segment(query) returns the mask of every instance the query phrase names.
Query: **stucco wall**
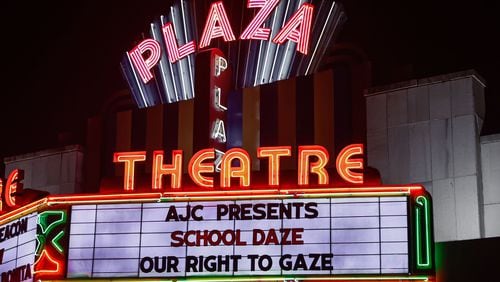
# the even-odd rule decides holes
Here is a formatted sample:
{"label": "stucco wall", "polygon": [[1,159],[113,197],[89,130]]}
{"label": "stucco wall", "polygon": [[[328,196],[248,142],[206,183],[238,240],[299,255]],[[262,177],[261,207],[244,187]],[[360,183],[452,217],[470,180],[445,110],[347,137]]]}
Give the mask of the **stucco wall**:
{"label": "stucco wall", "polygon": [[434,207],[435,238],[437,242],[480,238],[484,236],[484,225],[480,142],[479,137],[484,115],[484,84],[479,76],[473,71],[469,71],[410,81],[368,90],[366,95],[367,109],[367,153],[369,166],[376,168],[380,171],[384,184],[422,183],[432,195]]}
{"label": "stucco wall", "polygon": [[83,151],[80,146],[76,145],[55,149],[45,150],[27,154],[10,157],[4,159],[6,177],[13,169],[24,169],[24,187],[39,190],[46,191],[52,194],[68,194],[81,192],[82,186]]}
{"label": "stucco wall", "polygon": [[485,237],[491,237],[500,236],[500,134],[485,136],[481,138],[481,160],[484,200],[484,217]]}

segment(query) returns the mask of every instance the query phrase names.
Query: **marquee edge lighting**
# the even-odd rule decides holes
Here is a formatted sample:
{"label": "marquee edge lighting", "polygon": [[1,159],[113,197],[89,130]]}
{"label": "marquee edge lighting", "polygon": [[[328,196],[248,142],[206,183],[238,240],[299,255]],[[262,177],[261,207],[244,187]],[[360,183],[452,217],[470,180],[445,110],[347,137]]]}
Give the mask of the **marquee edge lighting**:
{"label": "marquee edge lighting", "polygon": [[[141,281],[150,281],[173,282],[210,282],[233,281],[296,281],[300,280],[305,281],[401,281],[431,281],[429,277],[420,275],[418,276],[356,276],[334,277],[303,277],[295,276],[291,277],[275,276],[249,277],[213,277],[201,278],[171,279],[155,279],[141,278]],[[113,279],[71,279],[72,282],[110,282],[114,281],[125,282],[136,282],[138,279],[125,279],[121,278]],[[69,280],[49,280],[52,282],[60,282],[67,281]]]}
{"label": "marquee edge lighting", "polygon": [[21,217],[31,213],[37,210],[39,207],[47,204],[47,198],[44,198],[39,200],[32,203],[26,205],[15,210],[13,210],[4,214],[0,215],[0,225],[4,224],[4,223],[16,218],[20,218]]}
{"label": "marquee edge lighting", "polygon": [[4,214],[0,216],[0,225],[38,210],[47,206],[79,204],[101,204],[124,203],[136,202],[147,203],[177,201],[209,201],[233,199],[254,199],[303,197],[303,198],[328,196],[329,197],[349,197],[360,196],[364,197],[377,196],[407,196],[412,194],[421,192],[424,187],[416,185],[411,185],[407,186],[390,186],[368,187],[311,188],[283,189],[241,190],[196,191],[172,192],[131,193],[127,194],[73,195],[61,195],[49,196]]}

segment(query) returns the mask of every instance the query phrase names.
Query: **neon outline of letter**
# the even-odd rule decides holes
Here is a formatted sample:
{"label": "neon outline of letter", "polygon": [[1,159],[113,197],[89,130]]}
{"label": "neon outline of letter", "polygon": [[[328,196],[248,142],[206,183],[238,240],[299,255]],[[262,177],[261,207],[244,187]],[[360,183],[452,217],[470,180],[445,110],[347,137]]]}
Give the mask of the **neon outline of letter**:
{"label": "neon outline of letter", "polygon": [[[297,43],[297,50],[307,56],[308,52],[311,31],[313,14],[314,10],[314,5],[306,3],[304,3],[292,16],[281,30],[276,35],[273,40],[274,43],[279,44],[283,44],[287,40]],[[300,24],[300,31],[296,29]]]}
{"label": "neon outline of letter", "polygon": [[220,119],[216,119],[216,120],[214,123],[211,135],[211,137],[213,140],[217,140],[219,142],[224,143],[227,141],[226,136],[225,126],[224,121]]}
{"label": "neon outline of letter", "polygon": [[[240,178],[240,186],[247,187],[250,185],[250,172],[251,164],[250,157],[247,151],[243,149],[239,148],[233,148],[224,153],[221,163],[221,168],[220,177],[221,187],[231,187],[231,178],[236,177]],[[231,162],[236,159],[240,160],[240,167],[231,167]]]}
{"label": "neon outline of letter", "polygon": [[[232,29],[225,10],[224,5],[222,1],[212,3],[199,44],[199,48],[203,48],[209,46],[213,38],[223,37],[225,42],[232,41],[236,40],[234,33]],[[220,26],[216,26],[216,22],[220,22]]]}
{"label": "neon outline of letter", "polygon": [[205,173],[214,173],[215,169],[213,160],[211,163],[202,163],[206,160],[215,158],[215,153],[214,149],[205,149],[197,152],[193,155],[189,162],[188,167],[188,171],[191,178],[196,185],[203,187],[209,188],[213,188],[214,184],[213,177],[206,177],[200,174]]}
{"label": "neon outline of letter", "polygon": [[164,151],[161,150],[153,151],[152,183],[152,190],[162,189],[162,179],[164,175],[171,175],[171,188],[175,189],[179,189],[181,187],[182,175],[182,166],[183,150],[172,150],[172,164],[163,164],[164,155]]}
{"label": "neon outline of letter", "polygon": [[[299,146],[298,151],[298,185],[309,185],[309,172],[314,173],[318,176],[318,184],[320,185],[329,184],[329,176],[327,171],[325,168],[329,160],[329,154],[327,150],[322,146],[316,145],[310,146]],[[312,155],[318,158],[318,161],[310,163],[309,159]]]}
{"label": "neon outline of letter", "polygon": [[260,158],[267,157],[269,165],[268,168],[268,184],[272,186],[276,186],[280,184],[279,178],[280,180],[280,157],[285,156],[291,156],[291,146],[278,146],[276,147],[259,147],[257,150],[257,157]]}
{"label": "neon outline of letter", "polygon": [[[148,83],[153,77],[151,70],[159,61],[161,56],[161,49],[160,44],[156,41],[152,39],[145,39],[134,48],[130,51],[128,53],[135,67],[138,71],[141,78],[144,83]],[[151,53],[149,57],[145,61],[143,55],[146,51],[150,51]]]}
{"label": "neon outline of letter", "polygon": [[164,38],[168,55],[169,60],[172,64],[183,58],[195,52],[196,48],[195,42],[191,41],[182,46],[178,46],[178,44],[175,33],[172,23],[168,22],[162,28]]}
{"label": "neon outline of letter", "polygon": [[259,0],[248,0],[247,5],[248,8],[261,8],[254,18],[249,24],[245,30],[241,33],[240,39],[245,40],[245,39],[268,40],[270,35],[270,29],[261,27],[265,21],[276,7],[281,0],[269,0],[265,1]]}
{"label": "neon outline of letter", "polygon": [[14,193],[18,190],[22,190],[22,183],[19,182],[24,179],[24,176],[22,170],[17,169],[13,169],[15,170],[11,171],[7,179],[5,187],[5,202],[8,207],[15,207],[16,205],[15,196],[11,195]]}
{"label": "neon outline of letter", "polygon": [[352,144],[347,146],[341,151],[337,157],[336,163],[336,167],[337,171],[341,178],[348,182],[355,184],[362,184],[364,181],[364,177],[363,173],[359,173],[351,171],[353,169],[364,169],[364,159],[351,159],[352,156],[357,155],[363,154],[364,148],[363,144]]}
{"label": "neon outline of letter", "polygon": [[146,151],[137,151],[135,152],[118,152],[114,153],[113,161],[114,163],[123,162],[124,164],[124,191],[134,191],[135,169],[135,162],[144,161],[146,160]]}

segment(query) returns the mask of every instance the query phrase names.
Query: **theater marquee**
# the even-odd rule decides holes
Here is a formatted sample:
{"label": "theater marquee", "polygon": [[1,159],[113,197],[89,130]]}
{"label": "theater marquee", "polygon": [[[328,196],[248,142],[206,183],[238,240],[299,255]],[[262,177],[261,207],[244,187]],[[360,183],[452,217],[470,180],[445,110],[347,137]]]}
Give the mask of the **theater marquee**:
{"label": "theater marquee", "polygon": [[409,274],[409,256],[408,197],[381,196],[381,197],[317,198],[306,198],[226,201],[100,205],[76,205],[72,207],[68,263],[68,278],[87,277],[184,277],[207,276],[267,276],[359,274]]}
{"label": "theater marquee", "polygon": [[422,186],[402,186],[303,188],[298,187],[215,191],[204,189],[197,191],[171,191],[117,194],[50,196],[0,216],[1,234],[0,251],[3,255],[2,270],[2,281],[35,281],[39,279],[96,279],[100,278],[159,279],[198,279],[226,280],[319,279],[350,280],[354,278],[368,280],[426,281],[434,275],[431,204],[430,198]]}

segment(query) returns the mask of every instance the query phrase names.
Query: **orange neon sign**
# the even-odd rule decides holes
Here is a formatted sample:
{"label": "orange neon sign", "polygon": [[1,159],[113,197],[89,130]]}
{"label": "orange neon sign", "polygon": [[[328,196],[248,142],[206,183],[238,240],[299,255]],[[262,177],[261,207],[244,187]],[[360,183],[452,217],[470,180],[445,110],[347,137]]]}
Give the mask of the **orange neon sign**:
{"label": "orange neon sign", "polygon": [[[330,177],[326,167],[330,158],[329,153],[322,145],[298,146],[298,158],[297,168],[298,172],[297,185],[306,186],[311,184],[310,174],[316,175],[317,185],[326,185],[330,183]],[[221,161],[220,182],[220,188],[230,188],[232,180],[239,180],[239,187],[249,187],[251,182],[251,158],[247,151],[241,148],[233,148],[226,152]],[[162,189],[163,176],[170,176],[170,187],[174,189],[181,188],[183,156],[182,150],[173,150],[172,155],[172,161],[168,164],[164,164],[164,151],[153,151],[152,180],[151,188],[155,190]],[[336,169],[339,176],[346,182],[356,184],[364,184],[364,177],[362,171],[364,167],[363,158],[353,158],[354,156],[363,154],[363,144],[353,144],[344,148],[336,158]],[[187,171],[193,183],[199,187],[214,188],[215,158],[215,149],[204,149],[195,153],[190,159]],[[280,186],[280,158],[292,156],[292,150],[290,146],[276,146],[274,147],[260,147],[257,151],[257,157],[268,163],[268,186]],[[114,154],[114,163],[124,163],[124,191],[133,191],[135,178],[135,164],[146,160],[146,151],[137,152],[118,152]]]}
{"label": "orange neon sign", "polygon": [[353,145],[350,145],[344,148],[339,154],[337,158],[336,164],[337,170],[339,174],[345,181],[350,182],[356,184],[363,184],[363,174],[352,171],[354,169],[363,169],[363,159],[352,159],[350,158],[356,155],[362,155],[364,151],[362,150],[364,149],[362,144],[357,144]]}
{"label": "orange neon sign", "polygon": [[269,168],[268,177],[269,181],[268,185],[275,186],[279,185],[280,158],[281,157],[287,157],[291,156],[291,146],[284,146],[282,147],[262,147],[258,148],[257,153],[258,158],[268,158]]}

